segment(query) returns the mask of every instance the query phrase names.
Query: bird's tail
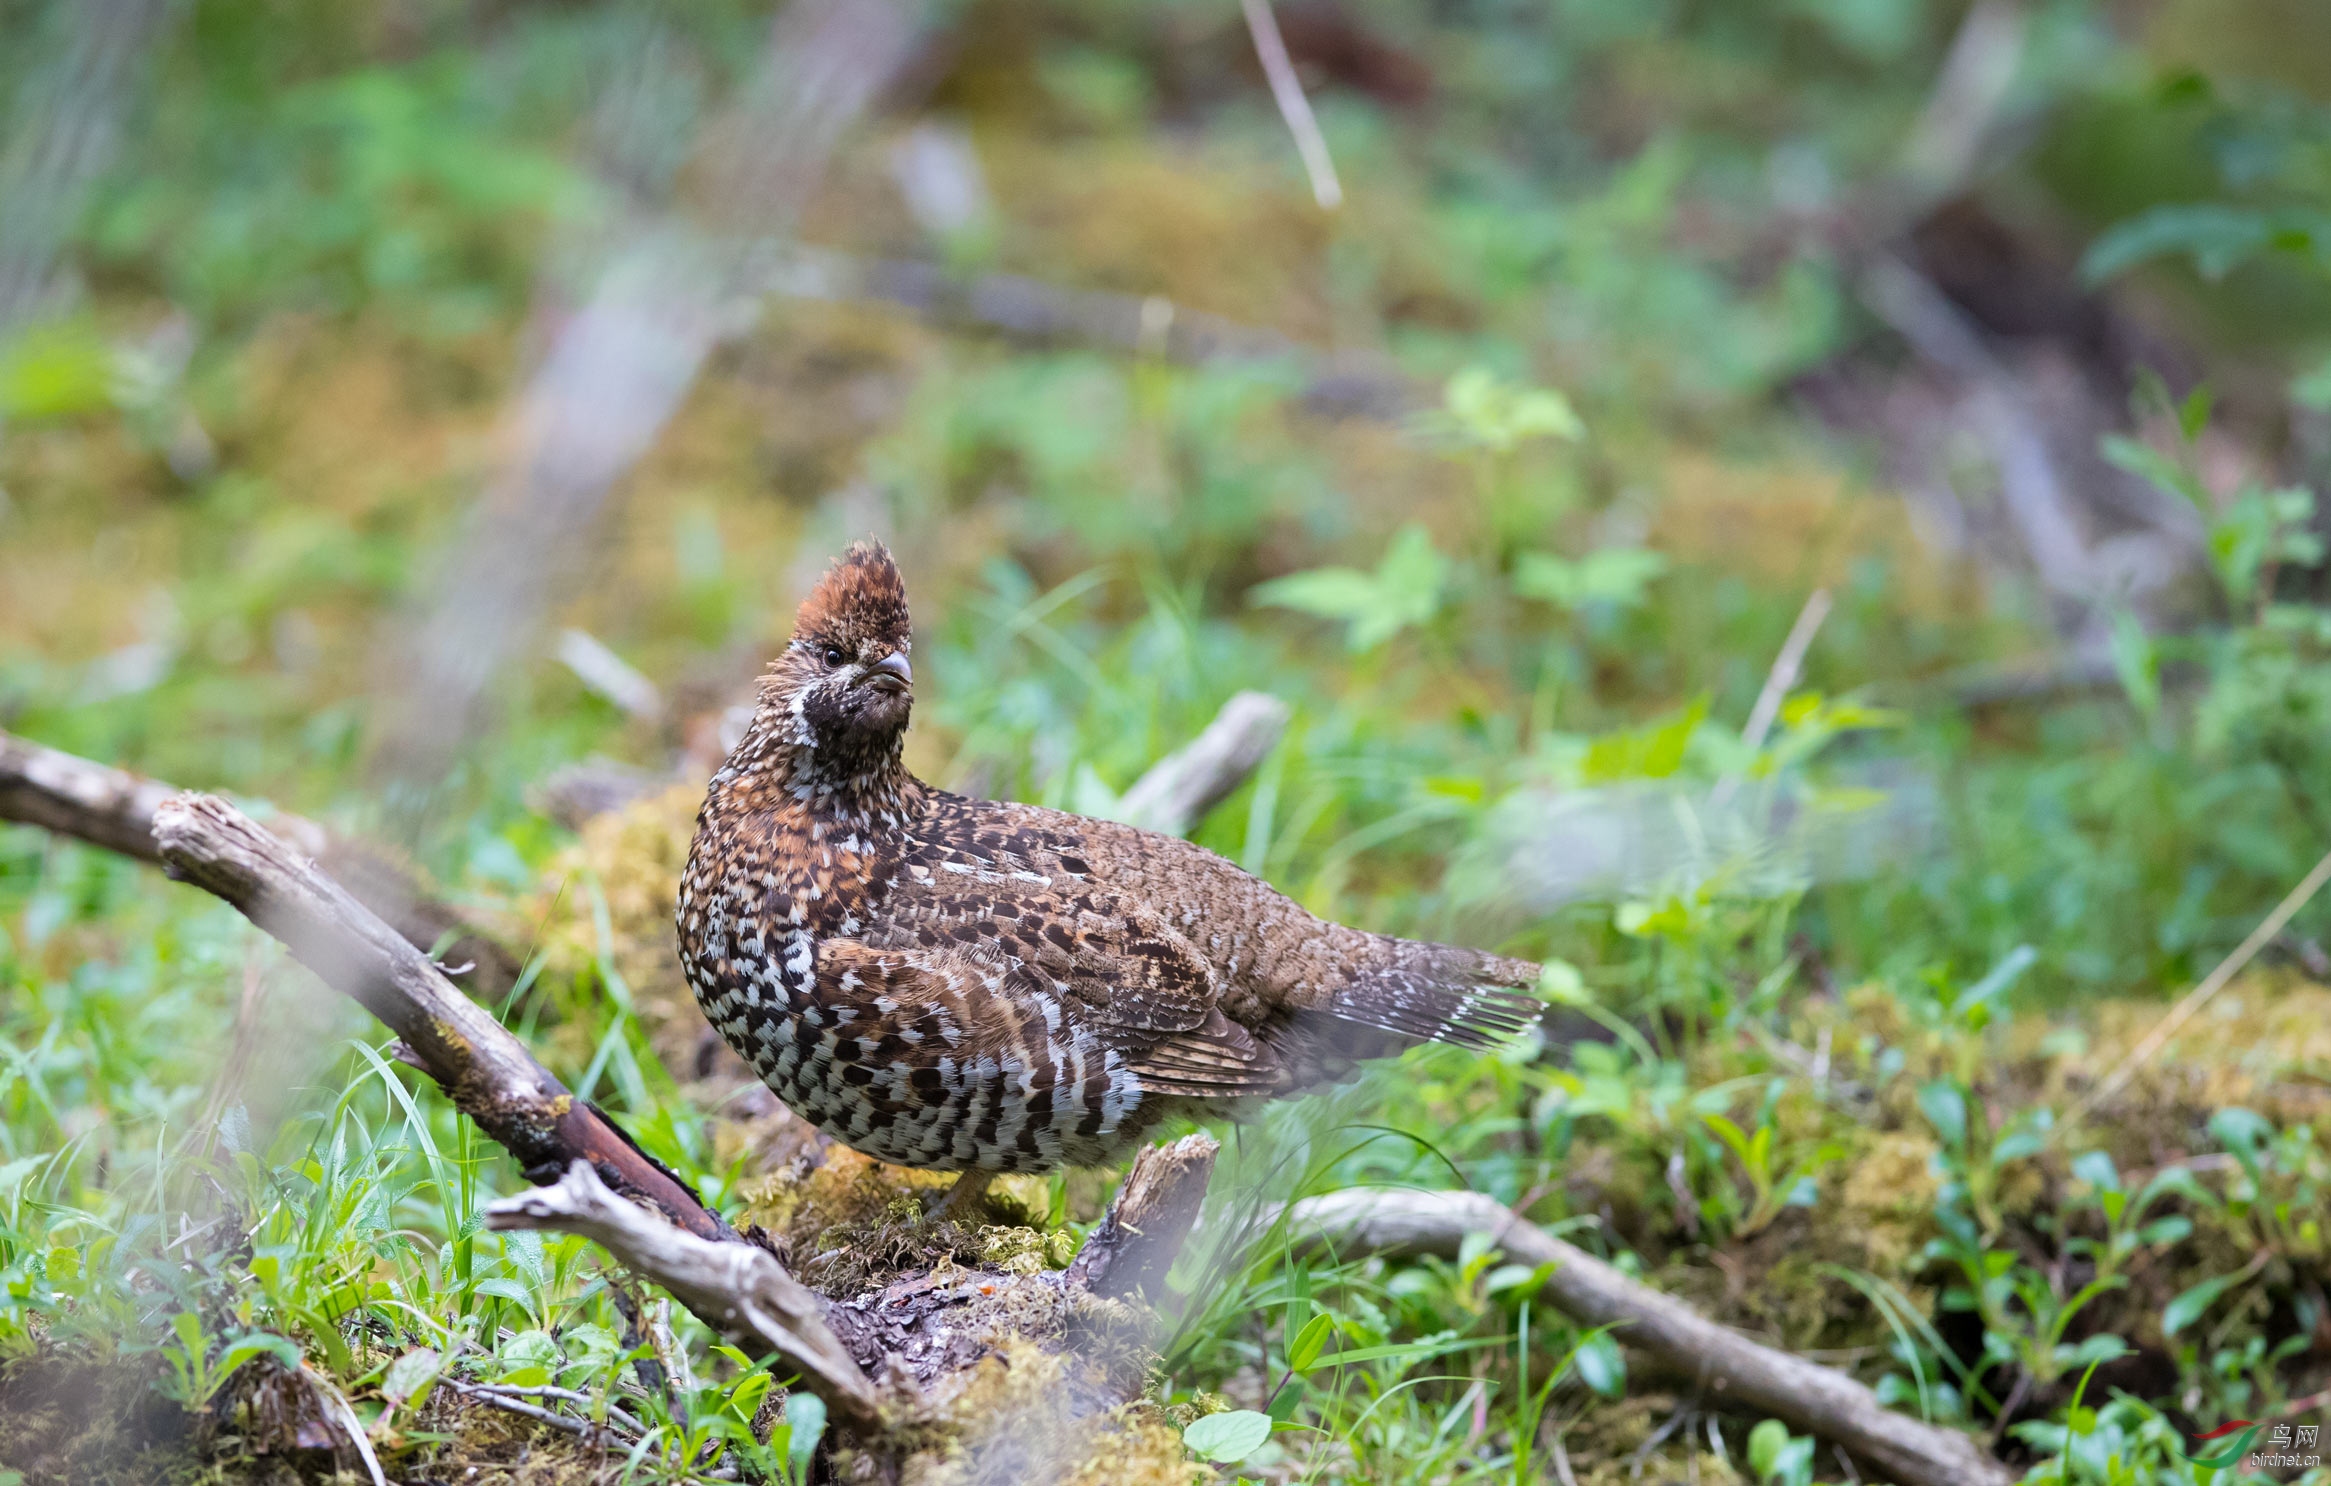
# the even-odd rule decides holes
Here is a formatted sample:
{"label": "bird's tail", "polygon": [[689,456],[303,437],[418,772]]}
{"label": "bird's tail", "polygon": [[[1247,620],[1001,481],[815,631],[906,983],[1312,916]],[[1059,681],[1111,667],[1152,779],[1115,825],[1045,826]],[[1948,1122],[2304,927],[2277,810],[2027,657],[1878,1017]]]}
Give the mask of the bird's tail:
{"label": "bird's tail", "polygon": [[1411,1040],[1443,1042],[1477,1049],[1498,1045],[1538,1022],[1545,1007],[1528,990],[1537,984],[1542,968],[1536,964],[1459,947],[1370,936],[1371,942],[1350,977],[1331,994],[1325,1009],[1339,1020]]}

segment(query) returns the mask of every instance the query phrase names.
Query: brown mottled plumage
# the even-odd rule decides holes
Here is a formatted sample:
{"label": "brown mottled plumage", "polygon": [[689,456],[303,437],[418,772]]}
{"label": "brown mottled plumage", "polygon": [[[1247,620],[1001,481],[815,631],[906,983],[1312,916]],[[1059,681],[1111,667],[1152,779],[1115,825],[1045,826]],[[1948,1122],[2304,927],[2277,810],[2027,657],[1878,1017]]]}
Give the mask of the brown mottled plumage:
{"label": "brown mottled plumage", "polygon": [[842,557],[800,607],[793,639],[766,676],[753,723],[709,788],[677,902],[682,961],[706,1015],[790,1107],[838,1139],[884,1161],[931,1169],[994,1173],[1106,1162],[1168,1114],[1221,1112],[1344,1076],[1355,1062],[1428,1040],[1485,1046],[1534,1020],[1536,964],[1371,934],[1323,921],[1224,859],[1181,839],[1030,806],[970,799],[927,786],[904,769],[901,751],[911,706],[910,629],[904,585],[884,548],[860,543]]}

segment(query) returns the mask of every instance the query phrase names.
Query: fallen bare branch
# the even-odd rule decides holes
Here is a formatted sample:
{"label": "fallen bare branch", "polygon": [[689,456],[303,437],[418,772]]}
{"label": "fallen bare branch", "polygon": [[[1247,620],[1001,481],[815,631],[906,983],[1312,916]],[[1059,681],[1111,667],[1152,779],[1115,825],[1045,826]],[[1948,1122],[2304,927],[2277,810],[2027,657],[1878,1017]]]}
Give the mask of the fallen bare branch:
{"label": "fallen bare branch", "polygon": [[1971,319],[1931,282],[1897,257],[1876,255],[1861,280],[1860,297],[1923,360],[1973,389],[1971,417],[1997,468],[2002,500],[2042,584],[2057,597],[2084,606],[2097,597],[2090,550],[2045,439],[2016,375],[1998,360]]}
{"label": "fallen bare branch", "polygon": [[[157,809],[179,791],[172,786],[0,732],[0,819],[34,825],[158,865],[164,860],[153,833]],[[514,987],[522,971],[515,956],[452,907],[427,891],[413,875],[375,849],[337,838],[323,826],[296,815],[276,811],[268,816],[264,828],[303,858],[311,858],[414,947],[425,953],[444,941],[446,964],[471,966],[464,980],[478,994],[498,994]]]}
{"label": "fallen bare branch", "polygon": [[1312,410],[1335,416],[1399,417],[1419,400],[1411,383],[1388,358],[1319,351],[1276,331],[1235,322],[1164,298],[1072,288],[1014,274],[958,275],[935,263],[863,256],[799,245],[778,257],[759,287],[776,296],[831,302],[873,302],[896,306],[943,330],[988,332],[1028,345],[1083,347],[1189,365],[1286,359],[1301,364],[1307,379],[1302,399]]}
{"label": "fallen bare branch", "polygon": [[1220,1147],[1215,1138],[1196,1134],[1144,1148],[1137,1156],[1112,1205],[1069,1269],[1068,1282],[1110,1298],[1129,1298],[1157,1291],[1185,1242],[1202,1203]]}
{"label": "fallen bare branch", "polygon": [[388,1026],[463,1112],[516,1157],[531,1179],[547,1179],[583,1159],[628,1194],[649,1202],[703,1239],[735,1239],[732,1229],[590,1104],[575,1097],[485,1010],[456,989],[429,959],[313,864],[223,800],[190,792],[166,799],[155,809],[153,834],[168,873],[223,898],[284,944],[325,982],[355,1000]]}
{"label": "fallen bare branch", "polygon": [[1832,1442],[1907,1486],[2005,1486],[2014,1477],[1963,1434],[1925,1424],[1882,1407],[1870,1390],[1848,1375],[1744,1338],[1538,1228],[1482,1193],[1354,1189],[1297,1201],[1289,1217],[1294,1230],[1348,1252],[1455,1254],[1467,1233],[1486,1232],[1518,1263],[1556,1265],[1542,1292],[1572,1318],[1588,1326],[1613,1326],[1622,1341],[1697,1382],[1713,1398],[1763,1413]]}
{"label": "fallen bare branch", "polygon": [[614,1402],[612,1386],[607,1395],[596,1397],[578,1390],[551,1385],[522,1385],[502,1383],[484,1383],[465,1386],[489,1394],[521,1398],[547,1398],[574,1405],[587,1410],[603,1408],[608,1421],[630,1432],[634,1438],[647,1433],[647,1426]]}
{"label": "fallen bare branch", "polygon": [[586,1443],[629,1445],[635,1443],[637,1436],[626,1438],[613,1429],[517,1398],[495,1389],[453,1378],[447,1378],[440,1381],[463,1397],[485,1406],[496,1408],[576,1436]]}
{"label": "fallen bare branch", "polygon": [[[1286,703],[1265,693],[1249,691],[1233,695],[1196,739],[1153,764],[1120,798],[1117,814],[1127,822],[1171,834],[1185,834],[1255,771],[1284,734],[1292,712]],[[589,820],[665,790],[689,777],[683,773],[661,774],[596,757],[563,767],[546,777],[533,796],[536,807],[578,831]]]}
{"label": "fallen bare branch", "polygon": [[1184,834],[1245,781],[1282,738],[1292,714],[1287,703],[1262,692],[1243,691],[1228,700],[1205,730],[1188,745],[1158,761],[1133,784],[1118,803],[1118,815],[1129,823],[1171,834]]}
{"label": "fallen bare branch", "polygon": [[[72,836],[151,863],[161,861],[151,833],[154,810],[175,791],[169,786],[0,732],[0,817]],[[323,840],[321,828],[292,816],[278,823],[278,831],[308,855],[319,855]]]}
{"label": "fallen bare branch", "polygon": [[711,1241],[662,1222],[609,1191],[588,1162],[578,1160],[559,1182],[495,1201],[486,1209],[487,1225],[497,1230],[546,1229],[580,1234],[598,1243],[639,1274],[663,1287],[707,1324],[751,1354],[776,1354],[783,1368],[799,1372],[835,1414],[859,1430],[874,1431],[881,1426],[880,1399],[873,1385],[826,1325],[823,1303],[762,1249],[745,1243]]}

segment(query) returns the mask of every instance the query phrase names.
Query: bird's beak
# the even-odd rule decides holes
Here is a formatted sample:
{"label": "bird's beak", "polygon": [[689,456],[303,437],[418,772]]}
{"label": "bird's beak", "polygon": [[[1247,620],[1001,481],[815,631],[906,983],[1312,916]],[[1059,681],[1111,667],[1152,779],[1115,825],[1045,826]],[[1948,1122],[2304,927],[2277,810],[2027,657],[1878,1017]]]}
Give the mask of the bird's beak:
{"label": "bird's beak", "polygon": [[891,694],[904,694],[912,685],[912,671],[907,656],[902,652],[895,652],[870,668],[861,679],[875,690]]}

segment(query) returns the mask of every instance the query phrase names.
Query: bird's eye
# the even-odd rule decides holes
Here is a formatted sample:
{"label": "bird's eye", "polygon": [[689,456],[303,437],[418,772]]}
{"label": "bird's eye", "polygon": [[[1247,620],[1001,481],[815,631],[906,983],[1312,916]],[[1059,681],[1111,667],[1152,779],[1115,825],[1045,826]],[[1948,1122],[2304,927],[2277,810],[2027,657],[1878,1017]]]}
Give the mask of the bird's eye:
{"label": "bird's eye", "polygon": [[845,656],[840,648],[828,645],[823,652],[823,658],[828,667],[838,667],[844,662]]}

